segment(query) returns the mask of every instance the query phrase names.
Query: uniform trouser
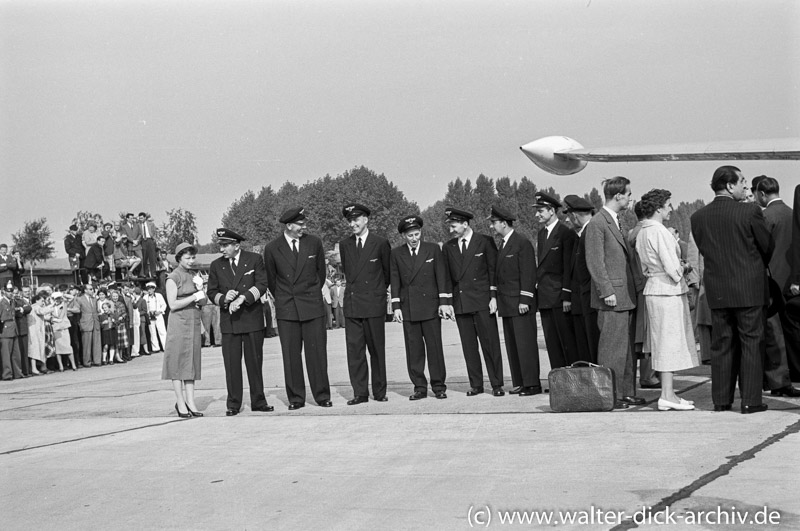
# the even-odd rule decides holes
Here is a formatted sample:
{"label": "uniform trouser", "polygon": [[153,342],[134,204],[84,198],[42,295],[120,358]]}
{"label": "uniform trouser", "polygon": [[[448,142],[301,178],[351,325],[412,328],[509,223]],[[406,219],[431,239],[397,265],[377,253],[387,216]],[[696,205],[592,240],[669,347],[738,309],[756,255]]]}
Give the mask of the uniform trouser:
{"label": "uniform trouser", "polygon": [[201,318],[206,337],[205,336],[204,343],[205,346],[210,346],[211,338],[211,332],[213,327],[214,344],[218,347],[221,343],[220,320],[219,307],[211,304],[207,304],[202,307]]}
{"label": "uniform trouser", "polygon": [[489,313],[488,308],[474,313],[457,314],[456,319],[467,369],[469,381],[472,388],[484,388],[484,383],[479,344],[482,351],[490,383],[493,389],[500,388],[504,385],[503,376],[502,356],[496,316]]}
{"label": "uniform trouser", "polygon": [[598,323],[600,334],[598,349],[598,364],[613,369],[616,379],[616,386],[617,398],[635,396],[635,366],[632,352],[631,321],[632,311],[604,311],[600,310],[598,314]]}
{"label": "uniform trouser", "polygon": [[773,390],[792,385],[791,382],[787,358],[787,351],[779,313],[769,318],[766,317],[766,310],[764,313],[765,325],[762,346],[762,353],[764,376],[764,388]]}
{"label": "uniform trouser", "polygon": [[[20,355],[20,364],[24,375],[30,375],[31,373],[30,363],[28,355],[28,334],[17,336],[17,342],[19,347]],[[73,352],[80,352],[80,350],[76,350],[73,346]],[[78,331],[76,336],[80,337],[80,332]]]}
{"label": "uniform trouser", "polygon": [[250,395],[251,408],[259,408],[267,405],[264,389],[262,372],[263,356],[263,344],[264,334],[263,330],[240,334],[228,333],[222,333],[222,352],[226,375],[227,397],[226,407],[237,411],[241,409],[243,396],[242,356],[247,372]]}
{"label": "uniform trouser", "polygon": [[578,358],[583,361],[592,361],[585,323],[584,314],[579,314],[577,315],[573,313],[571,317],[573,322],[573,327],[575,334],[575,339]]}
{"label": "uniform trouser", "polygon": [[513,387],[531,387],[541,392],[540,367],[536,319],[534,310],[529,312],[517,316],[503,317],[503,326],[506,349],[512,380]]}
{"label": "uniform trouser", "polygon": [[8,380],[14,378],[21,378],[23,374],[21,366],[21,354],[19,348],[19,343],[17,337],[0,338],[0,356],[2,359],[2,380]]}
{"label": "uniform trouser", "polygon": [[762,401],[762,381],[763,377],[762,354],[760,346],[764,323],[762,306],[754,307],[712,309],[712,334],[711,357],[712,379],[712,398],[715,405],[729,405],[733,402],[736,383],[738,378],[742,406],[760,405]]}
{"label": "uniform trouser", "polygon": [[800,323],[792,317],[787,312],[781,312],[780,314],[786,349],[787,361],[790,373],[790,379],[795,382],[800,381]]}
{"label": "uniform trouser", "polygon": [[562,308],[552,308],[548,309],[539,309],[545,341],[551,366],[553,369],[567,366],[580,359],[578,355],[574,329],[569,315],[564,313]]}
{"label": "uniform trouser", "polygon": [[101,352],[102,348],[101,343],[101,332],[99,328],[96,328],[90,331],[81,331],[82,347],[83,365],[88,366],[93,363],[95,365],[101,365]]}
{"label": "uniform trouser", "polygon": [[326,328],[328,329],[332,329],[333,325],[333,311],[330,303],[325,303],[326,317]]}
{"label": "uniform trouser", "polygon": [[[348,369],[355,397],[365,397],[369,395],[368,384],[369,368],[372,368],[372,383],[373,395],[376,399],[385,397],[387,385],[385,353],[385,319],[382,315],[378,317],[364,318],[345,318],[345,329]],[[369,364],[368,366],[366,354],[369,350]]]}
{"label": "uniform trouser", "polygon": [[[159,315],[150,320],[149,327],[151,346],[151,352],[155,352],[163,348],[166,344],[166,328],[163,315]],[[159,347],[159,339],[160,341],[161,347]]]}
{"label": "uniform trouser", "polygon": [[404,336],[408,371],[410,379],[414,387],[414,391],[427,394],[428,383],[425,376],[425,363],[427,358],[431,387],[434,392],[446,392],[446,371],[444,359],[441,328],[441,320],[437,317],[432,319],[420,321],[414,321],[404,320],[402,324]]}
{"label": "uniform trouser", "polygon": [[303,321],[277,320],[283,360],[284,374],[287,396],[290,403],[299,404],[304,404],[306,399],[306,390],[303,369],[303,359],[302,354],[304,349],[309,382],[313,397],[318,404],[326,400],[330,400],[330,387],[327,370],[327,333],[325,329],[325,316]]}

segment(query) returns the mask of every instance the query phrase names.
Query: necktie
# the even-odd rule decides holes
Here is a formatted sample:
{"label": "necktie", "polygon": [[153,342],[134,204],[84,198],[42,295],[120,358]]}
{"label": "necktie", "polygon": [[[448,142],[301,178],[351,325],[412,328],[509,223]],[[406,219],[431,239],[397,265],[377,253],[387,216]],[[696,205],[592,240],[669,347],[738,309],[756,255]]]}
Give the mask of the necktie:
{"label": "necktie", "polygon": [[144,236],[145,240],[149,238],[149,236],[146,223],[142,223],[142,232]]}
{"label": "necktie", "polygon": [[412,261],[416,261],[417,254],[417,250],[416,248],[412,248],[411,253],[412,251]]}
{"label": "necktie", "polygon": [[235,259],[230,259],[230,263],[232,272],[235,274],[236,272],[236,264]]}
{"label": "necktie", "polygon": [[298,254],[297,241],[296,239],[292,239],[292,248],[293,252],[295,255],[296,257]]}
{"label": "necktie", "polygon": [[462,242],[461,251],[462,255],[466,254],[467,247],[466,240],[467,242],[466,238],[462,238]]}
{"label": "necktie", "polygon": [[360,237],[359,236],[357,243],[357,249],[359,256],[363,248],[362,238]]}
{"label": "necktie", "polygon": [[505,243],[505,239],[501,239],[501,241],[499,249],[501,252],[504,247]]}

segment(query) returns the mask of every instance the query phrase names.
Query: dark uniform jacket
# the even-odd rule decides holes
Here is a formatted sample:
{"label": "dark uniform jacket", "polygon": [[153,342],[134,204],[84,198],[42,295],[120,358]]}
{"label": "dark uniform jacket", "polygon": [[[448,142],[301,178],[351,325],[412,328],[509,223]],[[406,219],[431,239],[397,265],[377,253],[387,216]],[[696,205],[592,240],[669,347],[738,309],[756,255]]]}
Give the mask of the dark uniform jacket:
{"label": "dark uniform jacket", "polygon": [[444,259],[442,252],[437,244],[428,242],[420,242],[416,256],[413,260],[407,244],[403,244],[391,250],[391,284],[392,310],[402,310],[404,320],[413,321],[423,321],[438,317],[438,309],[440,305],[450,305],[451,295],[447,283]]}
{"label": "dark uniform jacket", "polygon": [[4,288],[8,279],[12,279],[17,269],[17,261],[10,253],[5,256],[0,256],[0,285]]}
{"label": "dark uniform jacket", "polygon": [[27,316],[33,310],[29,300],[21,296],[19,296],[14,299],[14,303],[16,315],[17,332],[19,336],[28,336],[28,331]]}
{"label": "dark uniform jacket", "polygon": [[64,240],[65,250],[69,257],[72,257],[77,254],[79,255],[79,259],[83,260],[85,257],[85,248],[82,239],[79,235],[74,236],[68,233]]}
{"label": "dark uniform jacket", "polygon": [[321,240],[314,235],[304,235],[299,239],[297,256],[296,257],[282,233],[266,246],[264,253],[269,288],[274,298],[277,319],[296,321],[306,321],[326,315],[322,292],[322,286],[326,278],[326,269],[324,252]]}
{"label": "dark uniform jacket", "polygon": [[386,294],[390,278],[390,246],[387,240],[370,232],[360,253],[357,252],[357,244],[355,234],[339,243],[342,267],[347,281],[345,292],[343,308],[345,317],[356,318],[362,318],[383,317],[386,312]]}
{"label": "dark uniform jacket", "polygon": [[538,235],[539,251],[537,273],[537,305],[539,309],[562,308],[562,301],[571,301],[571,261],[574,249],[577,242],[577,234],[560,221],[557,221],[548,239],[546,228],[542,228]]}
{"label": "dark uniform jacket", "polygon": [[[265,321],[261,297],[267,290],[267,274],[262,257],[256,253],[241,250],[235,275],[231,267],[230,260],[223,256],[214,260],[210,265],[207,296],[209,300],[220,307],[220,329],[222,333],[244,334],[265,329]],[[228,309],[229,303],[225,302],[226,293],[231,289],[245,296],[245,302],[235,313],[231,314]]]}
{"label": "dark uniform jacket", "polygon": [[766,266],[770,259],[774,245],[760,208],[752,203],[741,203],[729,197],[717,196],[713,201],[691,216],[692,235],[704,259],[704,282],[708,304],[711,309],[751,307],[765,305],[768,299],[768,290]]}
{"label": "dark uniform jacket", "polygon": [[13,300],[7,299],[4,296],[0,295],[0,337],[5,338],[13,338],[18,336],[16,322],[15,309]]}
{"label": "dark uniform jacket", "polygon": [[570,283],[571,295],[570,299],[572,304],[571,313],[575,315],[581,315],[591,309],[591,298],[590,294],[591,290],[591,276],[586,264],[585,249],[585,232],[578,237],[573,250],[570,268]]}
{"label": "dark uniform jacket", "polygon": [[536,310],[534,296],[536,267],[535,262],[535,255],[532,242],[515,230],[509,237],[507,242],[498,253],[496,278],[498,315],[502,317],[512,317],[519,316],[519,304],[527,304],[532,312]]}
{"label": "dark uniform jacket", "polygon": [[763,212],[768,229],[774,241],[774,251],[769,262],[770,274],[784,292],[789,293],[789,278],[791,274],[791,259],[790,254],[792,242],[792,209],[781,200],[775,200],[766,207]]}
{"label": "dark uniform jacket", "polygon": [[456,314],[472,313],[488,309],[490,299],[496,295],[496,284],[495,279],[496,273],[497,249],[493,239],[489,236],[473,232],[466,253],[462,255],[460,238],[453,238],[444,245],[443,252],[445,260],[449,284],[452,288],[454,310]]}

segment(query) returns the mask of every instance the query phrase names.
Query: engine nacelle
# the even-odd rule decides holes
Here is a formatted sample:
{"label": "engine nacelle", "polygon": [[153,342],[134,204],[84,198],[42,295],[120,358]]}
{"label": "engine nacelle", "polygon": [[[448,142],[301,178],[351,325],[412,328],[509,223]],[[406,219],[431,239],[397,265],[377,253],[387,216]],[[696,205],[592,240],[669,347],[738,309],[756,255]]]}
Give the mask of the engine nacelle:
{"label": "engine nacelle", "polygon": [[563,136],[550,136],[533,141],[520,147],[523,153],[535,164],[542,169],[550,173],[558,175],[569,175],[574,174],[580,171],[586,166],[587,162],[558,156],[556,154],[578,149],[584,149],[582,145],[573,139]]}

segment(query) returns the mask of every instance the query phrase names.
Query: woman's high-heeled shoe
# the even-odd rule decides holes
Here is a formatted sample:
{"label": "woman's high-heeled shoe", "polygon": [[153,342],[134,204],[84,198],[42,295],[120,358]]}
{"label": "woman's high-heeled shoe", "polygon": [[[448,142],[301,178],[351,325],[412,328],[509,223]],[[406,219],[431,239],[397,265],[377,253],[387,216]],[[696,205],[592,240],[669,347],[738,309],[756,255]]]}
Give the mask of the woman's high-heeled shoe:
{"label": "woman's high-heeled shoe", "polygon": [[178,414],[180,418],[191,418],[192,416],[192,414],[188,412],[184,414],[179,411],[178,405],[176,402],[175,407],[175,409]]}
{"label": "woman's high-heeled shoe", "polygon": [[199,411],[194,411],[190,408],[189,407],[187,403],[186,407],[191,416],[196,417],[203,417],[203,413],[197,412]]}

